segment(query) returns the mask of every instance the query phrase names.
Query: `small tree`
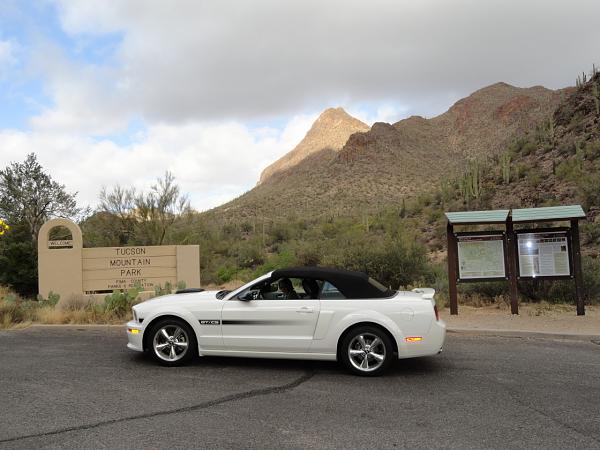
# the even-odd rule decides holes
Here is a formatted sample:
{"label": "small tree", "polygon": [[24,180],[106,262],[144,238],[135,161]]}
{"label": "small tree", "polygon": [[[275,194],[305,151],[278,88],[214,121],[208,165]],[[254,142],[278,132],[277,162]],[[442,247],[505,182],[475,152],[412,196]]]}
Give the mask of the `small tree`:
{"label": "small tree", "polygon": [[35,247],[27,224],[23,222],[12,223],[9,229],[0,238],[0,285],[10,286],[16,292],[25,297],[33,297],[37,292],[37,248]]}
{"label": "small tree", "polygon": [[45,221],[53,217],[72,217],[78,214],[75,197],[77,193],[67,193],[64,186],[56,182],[46,173],[38,162],[35,153],[30,153],[23,163],[13,163],[0,172],[0,216],[7,219],[9,223],[26,223],[32,240],[36,244],[39,230]]}
{"label": "small tree", "polygon": [[162,179],[160,177],[147,194],[141,193],[135,198],[136,214],[139,221],[138,224],[141,232],[148,244],[157,245],[162,245],[168,230],[171,228],[177,218],[191,210],[187,195],[180,193],[180,188],[175,182],[175,178],[171,173],[167,171]]}
{"label": "small tree", "polygon": [[118,220],[119,226],[118,234],[119,238],[119,245],[124,245],[128,244],[135,232],[135,221],[133,213],[136,205],[136,193],[134,188],[124,188],[118,185],[109,192],[104,186],[100,193],[100,203],[99,208],[100,212],[107,213]]}
{"label": "small tree", "polygon": [[37,240],[39,231],[44,222],[53,217],[72,217],[78,214],[80,210],[76,207],[75,194],[67,193],[64,186],[56,182],[46,173],[38,162],[35,154],[30,153],[22,163],[12,163],[0,172],[0,216],[10,224],[10,229],[0,240],[0,284],[8,285],[23,296],[31,296],[37,292]]}

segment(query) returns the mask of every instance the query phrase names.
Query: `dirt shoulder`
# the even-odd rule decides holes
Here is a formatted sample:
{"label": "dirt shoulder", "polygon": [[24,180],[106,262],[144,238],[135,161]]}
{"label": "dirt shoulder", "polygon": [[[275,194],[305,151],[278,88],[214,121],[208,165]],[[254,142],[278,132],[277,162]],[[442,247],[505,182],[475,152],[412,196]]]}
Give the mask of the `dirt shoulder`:
{"label": "dirt shoulder", "polygon": [[451,316],[448,307],[441,310],[440,315],[447,324],[449,329],[480,330],[498,330],[583,335],[600,335],[600,306],[586,306],[586,316],[577,316],[575,306],[542,304],[520,304],[519,309],[519,315],[512,315],[509,308],[505,305],[494,305],[478,307],[463,306],[459,304],[459,315]]}

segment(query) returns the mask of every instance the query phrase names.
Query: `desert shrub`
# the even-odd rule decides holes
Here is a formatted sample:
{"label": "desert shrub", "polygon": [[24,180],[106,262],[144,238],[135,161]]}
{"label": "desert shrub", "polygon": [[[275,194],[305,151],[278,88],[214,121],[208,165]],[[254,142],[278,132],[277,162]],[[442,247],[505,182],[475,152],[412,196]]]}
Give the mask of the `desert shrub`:
{"label": "desert shrub", "polygon": [[[575,304],[575,285],[573,280],[548,280],[538,279],[536,280],[521,280],[519,283],[519,291],[528,299],[535,302],[543,301],[547,301],[551,303],[564,303]],[[589,257],[582,257],[583,282],[584,280],[583,293],[584,299],[587,304],[600,304],[600,260]]]}
{"label": "desert shrub", "polygon": [[0,328],[7,328],[14,324],[19,323],[24,321],[25,319],[24,311],[17,302],[12,302],[2,301],[0,304]]}
{"label": "desert shrub", "polygon": [[588,173],[582,176],[577,179],[577,185],[579,189],[578,193],[581,201],[585,209],[588,209],[592,206],[600,206],[600,189],[597,187],[600,186],[600,172],[594,172],[592,173]]}
{"label": "desert shrub", "polygon": [[[159,296],[168,295],[172,293],[173,289],[172,283],[168,282],[165,282],[164,287],[160,284],[154,286],[154,290],[155,296]],[[140,291],[141,293],[141,288],[133,288],[138,290],[138,295]]]}
{"label": "desert shrub", "polygon": [[600,244],[600,222],[584,222],[581,227],[582,242],[584,245],[595,244]]}
{"label": "desert shrub", "polygon": [[216,274],[218,283],[225,283],[230,281],[238,271],[237,268],[230,266],[226,265],[228,266],[223,266],[218,269]]}
{"label": "desert shrub", "polygon": [[270,234],[272,239],[271,243],[279,243],[284,242],[290,239],[291,233],[290,227],[285,224],[281,223],[276,223],[271,227]]}
{"label": "desert shrub", "polygon": [[600,141],[591,141],[593,142],[588,142],[585,147],[585,155],[586,159],[590,160],[594,160],[600,157]]}
{"label": "desert shrub", "polygon": [[581,177],[582,173],[582,169],[580,161],[575,158],[571,158],[560,163],[556,168],[556,176],[560,179],[568,181],[577,181]]}
{"label": "desert shrub", "polygon": [[38,301],[40,305],[41,306],[45,306],[53,308],[55,307],[60,299],[60,295],[51,291],[50,291],[47,298],[44,298],[40,295],[38,295]]}
{"label": "desert shrub", "polygon": [[345,249],[335,257],[327,259],[328,265],[365,272],[370,276],[387,286],[394,289],[409,285],[418,280],[433,281],[434,277],[431,268],[428,263],[424,247],[414,242],[408,242],[408,240],[396,240],[387,239],[377,242],[364,241],[360,244]]}
{"label": "desert shrub", "polygon": [[261,249],[255,244],[251,243],[250,245],[244,245],[240,246],[237,250],[237,254],[238,266],[242,268],[250,268],[254,267],[263,263],[264,261],[263,255]]}
{"label": "desert shrub", "polygon": [[140,287],[135,287],[126,291],[122,290],[116,290],[111,294],[106,296],[104,302],[104,310],[109,314],[116,317],[123,317],[128,314],[131,308],[141,291]]}
{"label": "desert shrub", "polygon": [[504,281],[496,281],[492,282],[477,282],[461,284],[460,290],[463,295],[477,295],[491,299],[504,296],[508,293],[508,283]]}
{"label": "desert shrub", "polygon": [[521,154],[525,156],[532,154],[537,150],[537,145],[533,142],[527,142],[522,145],[522,146],[520,150]]}
{"label": "desert shrub", "polygon": [[319,265],[321,261],[322,255],[317,245],[304,245],[296,252],[297,261],[298,266],[315,266]]}
{"label": "desert shrub", "polygon": [[250,222],[242,222],[240,225],[240,230],[245,233],[248,233],[252,231],[254,227],[253,226]]}
{"label": "desert shrub", "polygon": [[540,171],[536,169],[532,169],[527,176],[527,182],[530,187],[534,189],[538,187],[541,183],[543,179],[543,177]]}
{"label": "desert shrub", "polygon": [[4,234],[0,240],[0,280],[0,284],[8,286],[19,294],[25,297],[33,297],[37,292],[38,283],[37,280],[37,249],[26,224],[22,223],[11,224],[10,230]]}

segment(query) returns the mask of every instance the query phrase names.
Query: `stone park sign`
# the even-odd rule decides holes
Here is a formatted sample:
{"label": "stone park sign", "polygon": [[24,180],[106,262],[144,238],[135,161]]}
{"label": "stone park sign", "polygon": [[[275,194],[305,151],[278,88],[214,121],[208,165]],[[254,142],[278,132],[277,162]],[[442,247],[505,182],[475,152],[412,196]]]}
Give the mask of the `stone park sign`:
{"label": "stone park sign", "polygon": [[[199,245],[179,245],[83,248],[81,229],[72,221],[65,219],[53,219],[44,224],[40,230],[38,240],[39,293],[46,298],[50,291],[59,294],[62,300],[77,296],[108,293],[114,290],[130,288],[140,284],[143,291],[153,291],[157,285],[164,286],[167,282],[174,286],[179,282],[184,282],[187,288],[200,287]],[[57,227],[63,227],[69,230],[71,239],[50,240],[51,231]]]}

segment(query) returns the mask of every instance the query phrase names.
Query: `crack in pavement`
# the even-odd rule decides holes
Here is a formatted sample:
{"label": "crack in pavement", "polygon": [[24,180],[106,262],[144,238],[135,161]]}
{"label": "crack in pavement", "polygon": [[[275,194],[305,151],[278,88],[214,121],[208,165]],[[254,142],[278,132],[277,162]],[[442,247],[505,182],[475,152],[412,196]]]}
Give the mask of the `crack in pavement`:
{"label": "crack in pavement", "polygon": [[70,432],[92,429],[108,425],[141,419],[151,418],[206,409],[215,406],[234,401],[241,400],[264,395],[284,393],[293,389],[308,381],[315,375],[315,371],[310,371],[291,382],[283,385],[256,389],[236,394],[232,394],[198,404],[186,407],[131,416],[115,419],[100,421],[95,423],[63,428],[51,431],[41,433],[11,437],[13,438],[0,439],[0,444],[35,438],[57,435]]}

